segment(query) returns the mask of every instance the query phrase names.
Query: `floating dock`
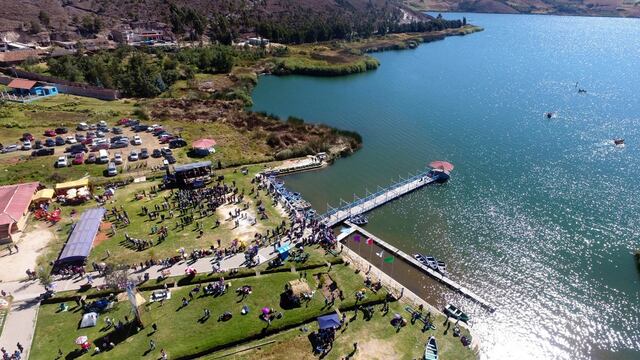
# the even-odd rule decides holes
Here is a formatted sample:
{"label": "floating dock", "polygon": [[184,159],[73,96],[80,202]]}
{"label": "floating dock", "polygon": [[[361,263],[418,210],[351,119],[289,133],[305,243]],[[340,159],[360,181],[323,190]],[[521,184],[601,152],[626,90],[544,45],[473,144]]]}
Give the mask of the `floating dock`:
{"label": "floating dock", "polygon": [[407,254],[358,226],[350,223],[348,221],[344,223],[352,229],[338,236],[338,241],[342,241],[355,232],[359,233],[373,240],[377,245],[385,250],[391,255],[402,260],[418,270],[428,275],[455,291],[477,303],[490,312],[495,312],[495,307],[491,305],[488,301],[455,281],[424,265],[411,256]]}
{"label": "floating dock", "polygon": [[353,202],[343,207],[331,210],[321,216],[322,221],[328,226],[332,226],[348,219],[349,217],[362,214],[415,190],[432,183],[436,182],[436,179],[429,177],[427,171],[403,180],[364,198]]}

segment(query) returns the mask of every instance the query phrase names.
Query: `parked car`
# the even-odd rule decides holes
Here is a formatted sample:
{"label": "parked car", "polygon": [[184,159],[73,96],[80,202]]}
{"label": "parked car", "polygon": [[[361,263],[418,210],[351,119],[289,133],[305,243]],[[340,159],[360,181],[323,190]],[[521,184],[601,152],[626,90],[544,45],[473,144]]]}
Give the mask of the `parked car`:
{"label": "parked car", "polygon": [[127,118],[121,118],[117,123],[117,125],[123,126],[127,126],[130,120],[131,122],[131,119]]}
{"label": "parked car", "polygon": [[72,163],[75,165],[79,165],[84,163],[84,153],[76,153],[73,159]]}
{"label": "parked car", "polygon": [[89,130],[89,125],[86,123],[82,122],[77,125],[76,129],[80,131],[85,131]]}
{"label": "parked car", "polygon": [[124,148],[128,147],[128,142],[121,141],[117,141],[117,142],[111,144],[110,147],[111,149]]}
{"label": "parked car", "polygon": [[140,159],[147,159],[149,156],[148,150],[146,148],[142,148],[140,151],[139,156]]}
{"label": "parked car", "polygon": [[106,173],[107,171],[107,176],[113,176],[117,175],[117,168],[115,163],[114,162],[110,162],[107,167]]}
{"label": "parked car", "polygon": [[96,133],[96,137],[99,138],[104,138],[106,135],[104,131],[99,129]]}
{"label": "parked car", "polygon": [[179,138],[169,141],[169,147],[172,148],[178,148],[183,147],[187,145],[187,143],[184,139],[180,138]]}
{"label": "parked car", "polygon": [[159,137],[159,141],[161,144],[165,144],[170,142],[171,140],[175,139],[175,137],[169,134],[165,134]]}
{"label": "parked car", "polygon": [[119,127],[113,127],[111,131],[114,134],[121,134],[123,133],[123,129]]}
{"label": "parked car", "polygon": [[162,156],[166,157],[166,156],[170,155],[174,155],[173,154],[171,149],[167,147],[164,147],[160,149]]}
{"label": "parked car", "polygon": [[162,126],[159,126],[152,130],[153,135],[156,135],[161,133],[165,131]]}
{"label": "parked car", "polygon": [[34,139],[33,135],[30,133],[23,133],[22,137],[21,138],[22,141],[33,141]]}
{"label": "parked car", "polygon": [[54,149],[52,148],[41,148],[43,149],[36,150],[31,153],[31,156],[42,156],[53,155],[54,153]]}
{"label": "parked car", "polygon": [[98,126],[101,127],[106,127],[109,125],[105,122],[107,121],[102,120],[98,122]]}
{"label": "parked car", "polygon": [[136,119],[129,119],[127,126],[131,127],[133,129],[138,125],[140,124],[140,121]]}
{"label": "parked car", "polygon": [[142,144],[142,140],[141,140],[140,136],[136,135],[134,135],[132,139],[133,146],[134,145],[140,145]]}
{"label": "parked car", "polygon": [[114,156],[114,163],[118,165],[122,164],[123,162],[122,154],[120,153],[116,153]]}
{"label": "parked car", "polygon": [[56,145],[55,140],[50,138],[47,138],[45,141],[45,146],[50,147],[52,147]]}
{"label": "parked car", "polygon": [[1,152],[4,153],[14,152],[18,150],[19,149],[18,145],[12,144],[14,145],[10,145],[3,148]]}
{"label": "parked car", "polygon": [[55,164],[55,167],[60,168],[68,166],[67,160],[66,156],[59,156]]}
{"label": "parked car", "polygon": [[95,154],[91,152],[85,160],[85,164],[92,164],[96,163],[97,158]]}
{"label": "parked car", "polygon": [[77,142],[77,141],[74,136],[67,136],[65,140],[67,142],[65,143],[72,144],[76,144]]}
{"label": "parked car", "polygon": [[100,133],[105,134],[109,132],[109,128],[104,126],[98,126],[96,132],[97,130],[97,136],[100,137],[102,137],[99,135]]}
{"label": "parked car", "polygon": [[94,144],[91,148],[91,152],[96,152],[100,150],[107,150],[110,148],[110,144],[109,144],[105,142],[105,143]]}
{"label": "parked car", "polygon": [[43,146],[43,144],[41,140],[35,140],[34,144],[33,145],[33,149],[38,150],[36,149],[41,149]]}
{"label": "parked car", "polygon": [[32,146],[31,142],[28,140],[24,140],[22,144],[22,150],[31,150]]}
{"label": "parked car", "polygon": [[49,137],[54,137],[58,134],[54,131],[56,130],[54,130],[49,129],[44,131],[44,136]]}
{"label": "parked car", "polygon": [[87,149],[86,145],[80,144],[75,144],[70,146],[65,149],[65,152],[73,154],[88,152],[88,147]]}
{"label": "parked car", "polygon": [[114,136],[109,139],[110,142],[113,143],[117,142],[118,141],[123,139],[127,139],[127,140],[129,139],[124,136],[119,135],[115,136]]}
{"label": "parked car", "polygon": [[139,159],[139,155],[138,155],[137,151],[133,150],[134,151],[131,151],[128,157],[129,159],[129,161],[137,161]]}
{"label": "parked car", "polygon": [[148,125],[140,124],[141,125],[137,125],[132,129],[136,132],[141,132],[146,131],[149,127]]}
{"label": "parked car", "polygon": [[65,144],[65,140],[61,136],[57,136],[55,139],[55,145],[57,146],[61,146]]}
{"label": "parked car", "polygon": [[56,134],[66,134],[68,131],[69,130],[65,127],[59,127],[55,129]]}
{"label": "parked car", "polygon": [[158,149],[154,149],[152,152],[151,156],[154,158],[158,158],[163,156],[162,151]]}
{"label": "parked car", "polygon": [[89,126],[89,130],[95,131],[97,129],[97,125],[95,124],[90,124]]}
{"label": "parked car", "polygon": [[86,136],[81,134],[76,134],[75,137],[78,142],[82,142],[86,140]]}
{"label": "parked car", "polygon": [[176,159],[172,156],[174,155],[169,155],[165,157],[165,160],[167,160],[169,164],[172,164],[176,163]]}
{"label": "parked car", "polygon": [[157,124],[152,124],[154,125],[150,125],[146,130],[148,132],[153,132],[155,129],[160,128],[161,128],[161,125]]}

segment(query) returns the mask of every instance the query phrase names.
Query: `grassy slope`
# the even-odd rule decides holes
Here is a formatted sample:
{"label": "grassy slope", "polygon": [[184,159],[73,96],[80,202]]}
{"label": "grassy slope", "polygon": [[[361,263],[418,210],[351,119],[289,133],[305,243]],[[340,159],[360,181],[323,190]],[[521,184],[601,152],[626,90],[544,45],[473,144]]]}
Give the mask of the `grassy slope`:
{"label": "grassy slope", "polygon": [[[261,333],[266,324],[258,319],[259,309],[265,306],[273,307],[278,311],[282,311],[279,306],[279,296],[286,282],[298,278],[298,274],[290,273],[279,273],[234,280],[229,293],[217,298],[206,297],[196,298],[185,308],[178,310],[181,297],[187,297],[190,287],[180,288],[172,291],[172,299],[161,306],[153,303],[144,317],[150,321],[158,324],[158,332],[150,337],[146,335],[152,331],[148,328],[129,337],[124,344],[117,345],[112,351],[92,357],[89,353],[79,358],[107,358],[130,359],[142,357],[149,345],[149,339],[154,339],[158,347],[150,356],[155,359],[159,354],[160,348],[165,348],[171,358],[195,353]],[[99,332],[105,321],[101,316],[97,327],[86,329],[76,329],[82,314],[73,310],[69,312],[57,313],[58,304],[50,304],[40,308],[31,359],[53,359],[59,347],[66,355],[78,347],[74,343],[74,338],[84,334],[92,340],[104,335],[108,332]],[[297,324],[315,319],[318,315],[332,310],[325,308],[323,299],[318,292],[308,306],[290,310],[285,310],[283,319],[274,321],[270,328],[275,329],[291,324]],[[352,295],[360,285],[362,280],[348,267],[336,265],[330,273],[340,279],[339,285],[347,297],[344,302],[336,301],[336,306],[346,306],[353,305],[355,299]],[[104,315],[121,320],[129,313],[128,303],[121,303],[116,310]],[[254,292],[241,302],[233,290],[242,285],[251,285]],[[216,322],[217,316],[225,311],[231,311],[235,316],[228,322]],[[204,323],[198,322],[203,313],[203,308],[210,308],[213,317]],[[252,309],[249,315],[243,317],[239,312],[244,303]],[[310,271],[307,275],[311,285],[315,287],[315,282]],[[375,295],[371,294],[368,299],[378,299],[383,294]]]}

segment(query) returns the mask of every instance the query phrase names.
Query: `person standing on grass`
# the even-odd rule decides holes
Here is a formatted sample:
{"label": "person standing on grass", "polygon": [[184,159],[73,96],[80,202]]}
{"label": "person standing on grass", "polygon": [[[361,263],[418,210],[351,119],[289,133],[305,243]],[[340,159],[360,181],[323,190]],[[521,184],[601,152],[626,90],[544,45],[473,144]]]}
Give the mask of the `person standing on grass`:
{"label": "person standing on grass", "polygon": [[168,356],[165,350],[163,349],[161,349],[161,360],[167,360],[168,358]]}
{"label": "person standing on grass", "polygon": [[156,345],[153,339],[151,339],[149,345],[150,343],[150,351],[151,351],[155,350],[156,346]]}

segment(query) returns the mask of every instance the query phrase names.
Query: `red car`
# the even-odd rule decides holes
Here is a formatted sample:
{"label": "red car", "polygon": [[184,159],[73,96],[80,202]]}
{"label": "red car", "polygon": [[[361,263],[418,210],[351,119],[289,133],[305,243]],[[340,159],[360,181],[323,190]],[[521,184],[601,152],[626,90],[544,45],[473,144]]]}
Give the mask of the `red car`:
{"label": "red car", "polygon": [[124,125],[126,126],[130,120],[131,119],[125,118],[120,119],[117,123],[119,125]]}
{"label": "red car", "polygon": [[24,133],[21,139],[21,140],[26,141],[33,141],[34,139],[33,135],[29,133]]}
{"label": "red car", "polygon": [[44,136],[50,137],[54,137],[57,136],[56,132],[54,130],[50,129],[44,131]]}
{"label": "red car", "polygon": [[162,145],[163,144],[167,143],[175,138],[174,136],[170,135],[164,135],[160,137],[159,141]]}
{"label": "red car", "polygon": [[76,154],[72,162],[75,165],[83,164],[84,162],[84,155],[83,153],[80,153]]}

